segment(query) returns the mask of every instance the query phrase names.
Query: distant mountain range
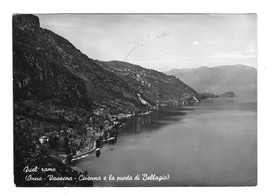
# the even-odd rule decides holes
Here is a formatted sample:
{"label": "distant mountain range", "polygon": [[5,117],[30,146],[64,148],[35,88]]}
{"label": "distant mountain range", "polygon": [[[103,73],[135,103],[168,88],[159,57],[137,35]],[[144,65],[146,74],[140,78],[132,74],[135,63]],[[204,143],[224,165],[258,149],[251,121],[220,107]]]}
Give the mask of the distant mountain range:
{"label": "distant mountain range", "polygon": [[232,91],[239,97],[257,97],[257,69],[249,66],[241,65],[234,65],[228,66],[219,66],[210,68],[208,67],[204,67],[188,69],[173,69],[164,73],[168,75],[172,75],[178,78],[185,83],[193,88],[197,91],[201,93],[205,92],[214,94],[218,95],[228,91]]}
{"label": "distant mountain range", "polygon": [[13,80],[14,102],[21,102],[27,100],[33,100],[44,101],[47,103],[63,105],[70,107],[78,107],[88,110],[100,107],[106,107],[116,112],[130,112],[135,110],[139,107],[145,106],[146,102],[149,104],[155,104],[159,101],[176,100],[183,101],[198,96],[197,92],[173,76],[168,76],[162,73],[152,70],[145,69],[139,66],[119,61],[103,62],[91,59],[85,55],[67,40],[51,31],[40,27],[39,18],[34,15],[23,14],[13,16]]}

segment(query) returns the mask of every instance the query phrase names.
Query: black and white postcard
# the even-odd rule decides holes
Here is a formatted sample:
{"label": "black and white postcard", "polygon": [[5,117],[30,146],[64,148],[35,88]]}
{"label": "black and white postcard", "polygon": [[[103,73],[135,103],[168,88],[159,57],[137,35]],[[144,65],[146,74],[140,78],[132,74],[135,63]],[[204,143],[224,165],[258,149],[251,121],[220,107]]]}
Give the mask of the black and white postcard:
{"label": "black and white postcard", "polygon": [[36,14],[14,14],[12,18],[13,48],[13,106],[14,182],[17,187],[142,187],[217,186],[257,186],[257,15],[252,13],[246,14],[181,14],[177,13],[109,14]]}

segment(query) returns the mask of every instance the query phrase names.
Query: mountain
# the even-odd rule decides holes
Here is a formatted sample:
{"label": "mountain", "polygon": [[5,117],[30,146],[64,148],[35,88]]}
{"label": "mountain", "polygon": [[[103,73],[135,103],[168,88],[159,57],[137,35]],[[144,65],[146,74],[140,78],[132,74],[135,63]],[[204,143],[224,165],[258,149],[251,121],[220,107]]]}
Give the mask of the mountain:
{"label": "mountain", "polygon": [[199,94],[193,89],[178,79],[173,76],[168,76],[163,73],[150,69],[143,68],[143,67],[125,62],[119,61],[112,61],[106,62],[100,61],[96,61],[99,65],[108,70],[115,73],[119,77],[127,83],[133,91],[137,91],[142,96],[140,97],[149,103],[155,104],[158,101],[183,101],[181,102],[196,101],[193,97],[198,98]]}
{"label": "mountain", "polygon": [[121,79],[111,72],[103,68],[97,64],[72,45],[69,41],[49,30],[40,27],[39,18],[33,15],[14,15],[13,20],[13,57],[14,61],[13,65],[14,71],[13,77],[14,95],[14,101],[34,99],[38,99],[44,101],[48,100],[54,103],[62,104],[75,107],[76,106],[86,109],[100,105],[109,107],[118,110],[133,109],[135,106],[142,105],[137,94]]}
{"label": "mountain", "polygon": [[216,94],[221,94],[227,91],[232,91],[239,97],[257,97],[257,72],[256,68],[251,67],[243,65],[234,65],[230,66],[219,66],[210,68],[208,67],[204,67],[189,69],[173,69],[165,73],[168,75],[172,75],[180,79],[187,84],[192,87],[199,92],[206,92]]}
{"label": "mountain", "polygon": [[103,62],[90,59],[74,46],[67,40],[49,30],[40,27],[39,19],[36,15],[23,14],[23,15],[13,15],[13,80],[14,102],[29,100],[37,100],[49,102],[56,104],[65,105],[69,107],[79,107],[88,110],[102,106],[107,107],[116,112],[129,112],[147,103],[154,104],[158,101],[178,100],[185,101],[186,98],[192,98],[192,95],[197,96],[197,92],[179,80],[172,76],[168,76],[162,73],[152,70],[145,69],[139,66],[117,61]]}

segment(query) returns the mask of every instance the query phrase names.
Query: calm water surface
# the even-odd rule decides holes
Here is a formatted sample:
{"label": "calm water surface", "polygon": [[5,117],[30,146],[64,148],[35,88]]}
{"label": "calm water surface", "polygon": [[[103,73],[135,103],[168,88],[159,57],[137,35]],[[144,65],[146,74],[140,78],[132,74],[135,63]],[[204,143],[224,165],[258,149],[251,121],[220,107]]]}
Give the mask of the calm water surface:
{"label": "calm water surface", "polygon": [[111,175],[116,176],[132,176],[146,174],[155,174],[159,176],[169,174],[169,179],[165,181],[94,181],[95,186],[226,186],[241,185],[249,186],[257,184],[257,103],[246,99],[230,98],[208,99],[195,106],[179,108],[165,108],[162,110],[156,111],[147,116],[133,118],[128,120],[125,128],[121,129],[116,145],[106,145],[102,148],[100,158],[96,158],[95,155],[91,155],[84,159],[78,161],[75,165],[84,171],[87,170],[90,176],[100,176],[102,177]]}

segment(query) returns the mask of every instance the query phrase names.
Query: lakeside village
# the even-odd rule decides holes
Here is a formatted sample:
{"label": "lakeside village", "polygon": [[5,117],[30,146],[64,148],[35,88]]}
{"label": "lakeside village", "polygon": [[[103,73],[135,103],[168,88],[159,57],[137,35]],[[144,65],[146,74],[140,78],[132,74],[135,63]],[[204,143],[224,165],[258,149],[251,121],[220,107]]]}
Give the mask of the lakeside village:
{"label": "lakeside village", "polygon": [[[15,162],[14,173],[17,179],[16,184],[24,186],[43,186],[50,183],[43,181],[45,183],[30,181],[25,183],[25,178],[29,176],[22,171],[27,166],[34,166],[50,168],[56,168],[56,173],[60,176],[69,176],[71,172],[75,176],[82,174],[86,176],[87,172],[83,172],[75,167],[73,163],[91,153],[99,157],[101,152],[100,148],[107,144],[116,144],[119,129],[123,129],[128,118],[135,117],[139,117],[146,115],[159,108],[169,105],[178,105],[178,106],[195,102],[194,97],[183,102],[173,101],[160,102],[156,106],[144,105],[132,113],[126,110],[126,113],[113,113],[105,106],[95,108],[91,111],[87,111],[81,108],[72,108],[65,106],[53,104],[49,102],[44,102],[36,100],[28,100],[14,104],[14,158]],[[77,186],[81,185],[85,186],[92,185],[92,183],[73,183],[67,184],[65,180],[64,183],[51,184],[54,186]],[[36,173],[31,176],[38,176],[43,175],[43,173]]]}
{"label": "lakeside village", "polygon": [[[115,114],[110,114],[108,109],[98,108],[93,111],[93,114],[86,123],[77,128],[77,126],[73,128],[61,124],[62,130],[58,131],[57,130],[50,132],[45,133],[39,138],[39,142],[34,142],[38,145],[46,146],[51,151],[50,156],[61,161],[66,164],[71,164],[71,162],[78,160],[84,157],[88,154],[95,152],[97,159],[100,155],[101,151],[100,149],[106,144],[115,144],[117,141],[118,129],[125,127],[124,119],[130,118],[135,116],[139,116],[148,115],[155,107],[149,109],[148,111],[144,112],[140,112],[137,114],[127,114],[123,113]],[[70,121],[77,119],[74,113],[69,113],[69,116],[65,116],[64,118]],[[51,112],[55,115],[61,115],[64,111],[57,110],[56,112]]]}
{"label": "lakeside village", "polygon": [[[94,116],[90,117],[89,121],[84,125],[86,132],[80,136],[74,128],[64,128],[60,131],[55,131],[47,133],[39,138],[40,144],[48,144],[50,148],[56,149],[52,156],[58,159],[65,163],[69,164],[74,161],[78,160],[84,157],[88,154],[95,152],[98,159],[101,153],[101,148],[106,144],[114,144],[117,142],[118,130],[125,126],[124,119],[125,119],[137,116],[144,116],[150,114],[154,110],[160,107],[165,107],[169,105],[175,106],[179,106],[184,105],[189,103],[187,102],[170,101],[162,102],[156,106],[150,106],[145,107],[141,110],[139,112],[129,113],[110,114],[109,109],[102,108],[98,108],[93,111]],[[193,100],[197,100],[193,95]]]}

